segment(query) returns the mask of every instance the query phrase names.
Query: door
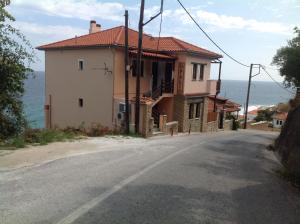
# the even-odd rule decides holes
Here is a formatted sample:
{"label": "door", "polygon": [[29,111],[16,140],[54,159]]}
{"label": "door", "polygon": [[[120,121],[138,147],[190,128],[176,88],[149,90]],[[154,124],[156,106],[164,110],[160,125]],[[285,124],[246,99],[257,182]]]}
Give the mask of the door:
{"label": "door", "polygon": [[177,88],[177,93],[179,94],[183,94],[184,88],[184,78],[185,64],[184,62],[180,62],[178,65],[178,73]]}
{"label": "door", "polygon": [[152,90],[155,90],[157,88],[158,76],[158,62],[152,62]]}

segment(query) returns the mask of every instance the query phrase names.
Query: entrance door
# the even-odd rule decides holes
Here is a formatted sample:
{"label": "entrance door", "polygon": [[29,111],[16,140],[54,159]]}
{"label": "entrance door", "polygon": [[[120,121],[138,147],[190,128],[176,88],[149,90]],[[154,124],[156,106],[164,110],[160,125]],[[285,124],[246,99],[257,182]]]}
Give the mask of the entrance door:
{"label": "entrance door", "polygon": [[165,82],[167,83],[171,83],[172,81],[172,72],[173,68],[172,70],[173,66],[172,63],[166,63],[165,72]]}
{"label": "entrance door", "polygon": [[152,90],[155,90],[157,88],[158,76],[158,62],[152,62]]}
{"label": "entrance door", "polygon": [[178,75],[177,86],[177,90],[178,94],[183,94],[184,82],[184,75],[185,67],[185,63],[181,62],[180,62],[178,66]]}

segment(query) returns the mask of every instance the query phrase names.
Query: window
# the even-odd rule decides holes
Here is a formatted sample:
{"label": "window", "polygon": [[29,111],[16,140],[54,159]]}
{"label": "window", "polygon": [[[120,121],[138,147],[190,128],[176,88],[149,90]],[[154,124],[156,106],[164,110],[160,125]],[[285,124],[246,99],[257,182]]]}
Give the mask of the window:
{"label": "window", "polygon": [[197,78],[197,67],[198,67],[196,63],[193,64],[193,70],[192,79],[194,82]]}
{"label": "window", "polygon": [[200,103],[197,103],[196,106],[196,116],[194,117],[199,118],[200,118]]}
{"label": "window", "polygon": [[126,110],[125,103],[119,103],[119,112],[125,112]]}
{"label": "window", "polygon": [[192,104],[189,104],[189,119],[193,119],[194,115],[194,104],[190,103]]}
{"label": "window", "polygon": [[193,81],[197,80],[198,76],[200,81],[202,81],[204,78],[204,72],[205,64],[193,63],[192,62],[193,68],[192,79]]}
{"label": "window", "polygon": [[78,62],[78,69],[82,71],[84,68],[84,60],[83,59],[79,59]]}
{"label": "window", "polygon": [[205,65],[204,64],[200,64],[200,74],[199,79],[201,82],[204,78],[204,69]]}
{"label": "window", "polygon": [[[137,60],[133,60],[132,63],[132,76],[136,77],[137,75]],[[141,75],[139,76],[144,77],[144,61],[141,61]]]}
{"label": "window", "polygon": [[281,126],[283,122],[280,120],[280,124]]}
{"label": "window", "polygon": [[279,125],[279,120],[276,120],[276,124]]}
{"label": "window", "polygon": [[83,99],[81,98],[79,98],[78,103],[79,107],[83,107]]}

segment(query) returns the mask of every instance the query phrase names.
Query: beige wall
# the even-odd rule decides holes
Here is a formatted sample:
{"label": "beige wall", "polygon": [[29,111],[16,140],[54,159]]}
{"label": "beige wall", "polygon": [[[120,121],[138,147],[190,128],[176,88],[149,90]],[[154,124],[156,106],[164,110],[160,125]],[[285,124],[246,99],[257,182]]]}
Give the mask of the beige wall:
{"label": "beige wall", "polygon": [[[49,95],[52,95],[52,108],[51,112],[52,122],[52,127],[56,126],[63,128],[70,126],[77,127],[83,123],[88,127],[94,123],[99,123],[102,125],[112,128],[113,92],[113,64],[113,51],[110,49],[81,49],[77,50],[56,50],[46,51],[45,56],[46,63],[45,67],[46,73],[46,87],[45,91],[46,97],[46,104],[49,104]],[[84,68],[81,72],[78,67],[78,59],[84,59]],[[83,97],[83,108],[79,107],[78,99]],[[105,72],[104,67],[105,62],[107,67],[110,72]]]}
{"label": "beige wall", "polygon": [[[210,78],[210,60],[208,59],[203,59],[196,57],[188,56],[186,57],[185,74],[185,79],[184,90],[184,94],[204,93],[208,92],[207,91],[207,80],[211,79]],[[194,81],[192,80],[193,64],[191,63],[197,63],[206,64],[205,68],[204,69],[204,77],[202,81],[199,80],[199,77],[196,78],[198,79]]]}
{"label": "beige wall", "polygon": [[[117,98],[125,98],[125,82],[124,65],[124,52],[120,50],[115,50],[114,63],[114,69],[115,73],[114,80],[114,97]],[[147,59],[143,59],[144,61],[144,77],[140,77],[140,89],[141,95],[147,91],[151,90],[152,68],[152,61]],[[132,73],[130,70],[129,75],[129,98],[135,97],[136,89],[136,77],[132,77]],[[130,57],[129,63],[131,64],[132,57],[131,59]]]}

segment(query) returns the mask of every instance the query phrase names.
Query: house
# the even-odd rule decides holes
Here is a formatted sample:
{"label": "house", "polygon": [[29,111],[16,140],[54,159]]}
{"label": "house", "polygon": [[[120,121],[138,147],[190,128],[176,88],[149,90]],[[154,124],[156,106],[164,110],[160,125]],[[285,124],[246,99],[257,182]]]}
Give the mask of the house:
{"label": "house", "polygon": [[227,117],[232,116],[236,117],[238,120],[238,114],[241,109],[240,110],[241,105],[230,100],[226,98],[218,96],[217,97],[212,95],[208,97],[208,123],[211,122],[217,122],[217,126],[220,130],[224,128],[224,121],[225,121]]}
{"label": "house", "polygon": [[248,123],[250,121],[254,121],[258,114],[259,110],[257,107],[256,109],[254,109],[248,112],[247,119]]}
{"label": "house", "polygon": [[[36,48],[45,51],[45,121],[48,128],[55,127],[64,128],[70,126],[76,127],[81,126],[89,127],[95,124],[100,124],[112,129],[124,127],[125,96],[124,71],[125,67],[124,60],[125,55],[124,51],[125,27],[120,26],[104,30],[95,21],[91,21],[89,34],[40,46]],[[160,126],[160,121],[164,120],[165,124],[171,122],[177,122],[178,130],[182,132],[193,131],[207,131],[207,124],[208,96],[216,94],[217,81],[210,79],[211,60],[221,59],[221,55],[172,37],[154,37],[143,33],[141,87],[140,132],[147,136],[153,131],[153,126]],[[129,80],[130,118],[131,129],[134,129],[134,108],[136,89],[136,62],[138,38],[138,32],[129,28],[129,47],[130,51],[129,58],[131,68]]]}
{"label": "house", "polygon": [[284,124],[287,118],[288,113],[287,112],[283,112],[277,111],[273,114],[272,119],[273,119],[272,122],[274,128],[281,128]]}

